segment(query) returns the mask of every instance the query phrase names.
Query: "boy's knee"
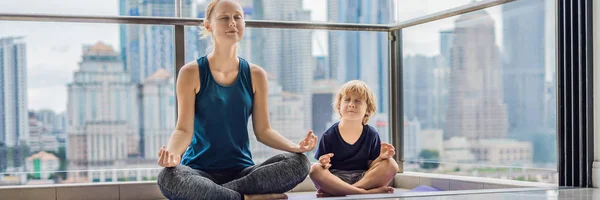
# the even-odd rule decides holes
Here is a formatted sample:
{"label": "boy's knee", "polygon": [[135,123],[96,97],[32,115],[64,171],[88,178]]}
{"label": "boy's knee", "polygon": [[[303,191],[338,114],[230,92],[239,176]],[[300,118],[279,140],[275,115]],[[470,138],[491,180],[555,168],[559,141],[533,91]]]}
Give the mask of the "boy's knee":
{"label": "boy's knee", "polygon": [[310,167],[310,173],[309,171],[310,178],[314,178],[318,176],[326,170],[326,169],[322,168],[324,167],[319,164],[320,163],[316,163],[311,166]]}
{"label": "boy's knee", "polygon": [[388,170],[396,172],[399,170],[398,164],[396,162],[393,158],[388,158],[390,159],[382,160],[380,163],[380,165]]}

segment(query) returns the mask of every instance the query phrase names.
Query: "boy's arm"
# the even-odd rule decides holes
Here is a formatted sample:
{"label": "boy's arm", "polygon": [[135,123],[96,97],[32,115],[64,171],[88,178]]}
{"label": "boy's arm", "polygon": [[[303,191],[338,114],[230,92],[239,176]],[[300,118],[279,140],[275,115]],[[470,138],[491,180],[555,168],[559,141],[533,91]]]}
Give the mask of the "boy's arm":
{"label": "boy's arm", "polygon": [[320,156],[324,155],[325,154],[329,153],[327,148],[326,147],[325,137],[326,137],[325,133],[323,133],[321,137],[319,139],[319,143],[316,149],[314,158],[317,160],[319,160]]}
{"label": "boy's arm", "polygon": [[370,131],[373,131],[374,136],[372,140],[372,146],[370,152],[370,159],[368,162],[369,168],[370,168],[380,161],[384,160],[381,156],[381,141],[379,137],[379,135],[374,129]]}

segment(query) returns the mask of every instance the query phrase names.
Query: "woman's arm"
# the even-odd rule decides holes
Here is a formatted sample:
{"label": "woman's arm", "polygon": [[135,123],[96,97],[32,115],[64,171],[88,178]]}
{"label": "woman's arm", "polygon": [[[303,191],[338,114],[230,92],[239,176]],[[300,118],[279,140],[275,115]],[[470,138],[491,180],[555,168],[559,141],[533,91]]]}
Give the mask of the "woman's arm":
{"label": "woman's arm", "polygon": [[301,153],[313,150],[315,148],[317,141],[317,137],[310,130],[304,140],[297,144],[290,141],[275,130],[271,128],[268,107],[268,79],[265,70],[256,65],[251,64],[250,70],[251,68],[252,83],[254,92],[253,111],[252,116],[254,132],[258,141],[272,148],[288,152]]}
{"label": "woman's arm", "polygon": [[194,108],[195,96],[200,87],[199,74],[198,67],[196,62],[190,62],[181,68],[176,85],[176,91],[178,107],[178,117],[176,126],[170,138],[166,150],[164,145],[159,154],[159,165],[166,167],[172,167],[178,165],[182,155],[191,143],[193,134]]}

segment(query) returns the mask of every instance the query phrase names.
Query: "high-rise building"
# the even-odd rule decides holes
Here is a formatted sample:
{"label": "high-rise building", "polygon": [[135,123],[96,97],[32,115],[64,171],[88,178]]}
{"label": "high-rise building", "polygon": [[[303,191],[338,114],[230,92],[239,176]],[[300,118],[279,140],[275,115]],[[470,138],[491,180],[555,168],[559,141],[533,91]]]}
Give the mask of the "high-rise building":
{"label": "high-rise building", "polygon": [[403,126],[404,132],[404,136],[403,140],[404,146],[404,156],[405,158],[410,160],[414,160],[418,159],[421,149],[420,145],[423,138],[420,137],[421,127],[419,120],[415,119],[406,119]]}
{"label": "high-rise building", "polygon": [[174,129],[176,121],[175,102],[175,91],[174,77],[164,69],[159,69],[156,73],[144,80],[141,93],[143,101],[143,113],[144,117],[143,130],[144,146],[143,150],[146,159],[157,159],[159,149],[164,145],[168,145],[168,141]]}
{"label": "high-rise building", "polygon": [[[329,31],[329,52],[331,72],[336,75],[335,79],[343,83],[351,80],[358,79],[365,81],[375,94],[377,100],[378,112],[387,112],[388,108],[388,76],[387,72],[388,64],[388,39],[386,33],[357,32],[341,31]],[[394,13],[395,6],[393,1],[373,0],[328,0],[328,21],[347,23],[360,23],[383,24],[393,23],[395,18]]]}
{"label": "high-rise building", "polygon": [[327,58],[326,56],[316,56],[315,59],[315,68],[313,78],[315,81],[318,80],[322,80],[333,79],[333,77],[331,73],[331,69],[328,65]]}
{"label": "high-rise building", "polygon": [[[125,70],[119,55],[112,47],[100,42],[90,46],[83,46],[83,57],[79,68],[73,75],[73,82],[68,84],[68,102],[67,113],[69,121],[68,146],[69,169],[78,170],[98,166],[109,166],[120,160],[139,155],[138,143],[139,139],[138,130],[139,125],[137,99],[137,85],[131,82],[129,74]],[[86,172],[79,175],[87,176]]]}
{"label": "high-rise building", "polygon": [[493,20],[486,11],[480,10],[460,16],[455,22],[454,39],[450,53],[451,57],[451,66],[447,115],[444,130],[444,138],[460,136],[470,139],[503,138],[507,136],[508,127],[506,106],[503,102],[502,75],[501,59],[499,49],[495,43],[495,25]]}
{"label": "high-rise building", "polygon": [[337,80],[316,80],[313,82],[312,95],[312,129],[315,134],[319,137],[327,130],[332,123],[339,120],[339,115],[334,111],[332,103],[338,90]]}
{"label": "high-rise building", "polygon": [[[311,93],[313,77],[314,61],[312,54],[312,31],[308,30],[276,29],[260,30],[255,37],[260,39],[254,40],[252,46],[257,45],[263,47],[260,51],[260,55],[252,55],[259,58],[264,63],[256,63],[276,77],[284,92],[292,93],[302,104],[297,115],[302,116],[304,124],[302,125],[305,129],[309,129],[311,125]],[[259,16],[264,20],[299,21],[310,21],[310,11],[303,9],[302,0],[281,1],[277,0],[262,0],[259,5],[255,0],[254,5],[256,9],[254,13]],[[260,9],[256,8],[260,5]]]}
{"label": "high-rise building", "polygon": [[[27,146],[29,132],[28,127],[27,96],[27,80],[26,45],[23,40],[23,37],[9,37],[5,38],[0,38],[0,172],[4,171],[9,167],[18,167],[23,166],[25,156],[23,152],[18,151],[15,147],[20,146]],[[13,149],[12,154],[13,162],[13,166],[8,166],[8,149]]]}
{"label": "high-rise building", "polygon": [[[170,73],[174,73],[174,45],[173,41],[174,33],[174,29],[172,26],[144,25],[121,25],[120,35],[122,56],[125,68],[131,74],[131,81],[135,83],[140,83],[161,68],[167,69]],[[142,1],[132,0],[120,0],[120,14],[126,16],[143,16],[166,17],[176,17],[175,1],[163,0],[146,0]],[[186,60],[192,60],[199,54],[197,51],[197,27],[186,27],[185,32]],[[195,17],[196,15],[193,8],[196,2],[192,0],[182,0],[182,17]]]}
{"label": "high-rise building", "polygon": [[429,57],[421,55],[409,56],[403,57],[403,74],[404,102],[404,115],[410,119],[418,118],[423,128],[442,128],[445,110],[447,94],[447,82],[449,69],[445,65],[443,58],[440,56]]}
{"label": "high-rise building", "polygon": [[545,51],[546,47],[545,40],[546,29],[545,28],[545,0],[527,0],[513,2],[502,5],[503,41],[503,76],[504,102],[506,103],[508,111],[509,135],[518,137],[549,132],[547,131],[545,119],[544,106],[546,76]]}
{"label": "high-rise building", "polygon": [[[268,93],[269,111],[271,127],[279,132],[284,137],[295,143],[299,142],[305,137],[309,130],[305,125],[303,111],[304,102],[299,95],[283,91],[281,86],[273,75],[269,75]],[[253,156],[253,160],[257,163],[263,162],[267,159],[275,155],[283,152],[267,146],[259,142],[255,139],[253,126],[250,120],[248,127],[249,138],[251,138],[250,145],[251,151]]]}

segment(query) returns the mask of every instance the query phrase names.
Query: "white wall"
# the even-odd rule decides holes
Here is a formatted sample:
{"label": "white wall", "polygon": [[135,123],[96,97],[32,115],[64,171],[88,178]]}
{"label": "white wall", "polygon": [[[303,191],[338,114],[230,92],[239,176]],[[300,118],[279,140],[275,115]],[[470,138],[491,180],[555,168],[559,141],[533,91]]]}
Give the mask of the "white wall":
{"label": "white wall", "polygon": [[594,145],[595,149],[594,158],[593,179],[593,183],[594,187],[599,188],[600,184],[600,2],[594,2],[593,5],[593,46],[594,51],[593,57],[594,71],[593,69],[594,76],[593,74],[594,84],[593,82],[594,94],[593,98],[594,100]]}

